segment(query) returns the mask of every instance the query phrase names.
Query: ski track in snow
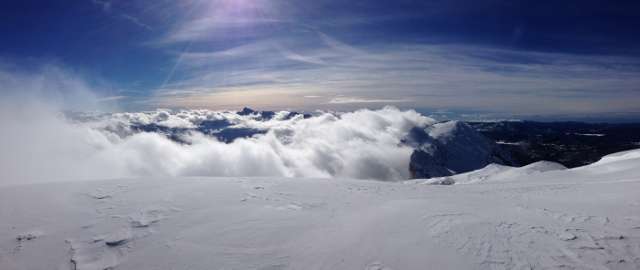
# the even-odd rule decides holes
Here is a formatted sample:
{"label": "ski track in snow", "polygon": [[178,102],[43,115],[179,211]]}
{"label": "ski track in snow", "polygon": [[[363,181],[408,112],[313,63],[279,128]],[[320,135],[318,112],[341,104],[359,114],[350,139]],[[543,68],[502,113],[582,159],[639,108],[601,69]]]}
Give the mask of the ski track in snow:
{"label": "ski track in snow", "polygon": [[602,174],[586,179],[546,179],[543,173],[535,176],[544,180],[445,186],[338,179],[224,178],[132,179],[74,183],[59,183],[1,187],[0,192],[0,269],[349,269],[383,270],[402,269],[640,269],[640,179]]}

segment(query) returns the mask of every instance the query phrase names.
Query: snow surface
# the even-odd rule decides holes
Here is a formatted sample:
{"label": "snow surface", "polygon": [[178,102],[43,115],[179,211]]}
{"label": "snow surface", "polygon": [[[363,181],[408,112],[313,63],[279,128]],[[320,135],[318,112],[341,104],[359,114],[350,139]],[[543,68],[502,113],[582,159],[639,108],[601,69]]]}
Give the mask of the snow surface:
{"label": "snow surface", "polygon": [[539,173],[560,170],[566,170],[567,168],[561,164],[555,162],[545,161],[540,161],[521,167],[514,167],[497,164],[490,164],[484,168],[469,172],[446,177],[441,177],[424,180],[415,180],[413,181],[429,184],[465,184],[492,181],[512,181],[517,180],[521,181],[527,179],[531,176]]}
{"label": "snow surface", "polygon": [[202,177],[116,179],[112,180],[0,186],[0,269],[395,269],[640,269],[640,149],[605,157],[601,162],[570,170],[545,162],[518,169],[492,165],[480,171],[482,176],[500,181],[478,181],[474,184],[442,186],[424,185],[427,180],[388,182],[346,179]]}

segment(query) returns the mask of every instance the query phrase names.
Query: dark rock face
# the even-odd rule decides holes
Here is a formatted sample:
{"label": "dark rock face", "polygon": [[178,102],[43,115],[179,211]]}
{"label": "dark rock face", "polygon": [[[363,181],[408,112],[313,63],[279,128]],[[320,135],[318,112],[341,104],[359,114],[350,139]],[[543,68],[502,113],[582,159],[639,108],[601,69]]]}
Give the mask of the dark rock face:
{"label": "dark rock face", "polygon": [[204,133],[207,133],[208,131],[215,130],[223,129],[233,125],[229,120],[225,119],[219,119],[217,120],[205,120],[201,122],[198,126],[198,130]]}
{"label": "dark rock face", "polygon": [[172,140],[179,143],[187,143],[181,137],[190,130],[183,128],[172,128],[152,123],[153,124],[137,125],[131,126],[131,129],[137,133],[140,132],[146,132],[155,133],[163,135]]}
{"label": "dark rock face", "polygon": [[518,164],[524,165],[543,160],[558,162],[569,168],[583,166],[597,161],[604,156],[613,153],[640,148],[640,123],[599,123],[557,122],[505,121],[503,122],[469,122],[468,124],[481,133],[496,142],[503,150],[508,152]]}
{"label": "dark rock face", "polygon": [[[267,132],[266,130],[262,130],[242,127],[233,127],[233,123],[226,119],[221,119],[219,120],[206,120],[201,122],[196,129],[198,131],[204,134],[209,135],[215,137],[220,141],[227,143],[233,142],[235,140],[239,138],[247,138],[257,134],[263,134]],[[247,110],[251,110],[252,109],[244,108]]]}
{"label": "dark rock face", "polygon": [[557,162],[571,168],[587,165],[597,161],[602,157],[608,154],[640,148],[640,123],[622,123],[618,124],[608,123],[555,122],[507,121],[504,122],[446,122],[422,129],[417,128],[409,134],[407,141],[415,150],[411,157],[410,169],[414,178],[425,178],[447,176],[453,173],[460,173],[481,168],[491,163],[515,166],[522,166],[543,160]]}
{"label": "dark rock face", "polygon": [[239,138],[248,138],[253,136],[257,134],[265,134],[268,130],[263,130],[248,128],[228,128],[215,132],[209,133],[209,135],[216,137],[220,141],[227,143],[233,142],[235,140]]}
{"label": "dark rock face", "polygon": [[236,113],[239,115],[246,116],[254,114],[258,116],[259,120],[264,121],[270,120],[275,116],[275,112],[271,111],[256,111],[250,108],[246,107]]}
{"label": "dark rock face", "polygon": [[516,165],[510,155],[506,152],[502,151],[500,147],[468,125],[462,122],[450,121],[433,125],[424,129],[418,128],[414,128],[408,136],[406,142],[415,149],[411,156],[410,163],[410,170],[413,178],[427,178],[447,176],[470,171],[482,168],[492,163],[508,165]]}
{"label": "dark rock face", "polygon": [[238,115],[242,115],[244,116],[249,115],[255,113],[255,111],[247,107],[244,107],[242,110],[237,112]]}

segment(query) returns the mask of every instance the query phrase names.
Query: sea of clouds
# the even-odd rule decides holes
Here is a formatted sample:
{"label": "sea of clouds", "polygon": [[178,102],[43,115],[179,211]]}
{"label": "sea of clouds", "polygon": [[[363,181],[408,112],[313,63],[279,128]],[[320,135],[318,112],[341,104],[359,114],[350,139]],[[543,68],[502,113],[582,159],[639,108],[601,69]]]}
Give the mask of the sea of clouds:
{"label": "sea of clouds", "polygon": [[[269,119],[264,119],[258,113],[243,115],[233,112],[198,110],[159,110],[147,112],[103,114],[65,114],[45,109],[40,110],[15,108],[11,114],[1,114],[0,121],[3,127],[1,145],[0,178],[6,183],[37,182],[59,180],[98,179],[141,176],[272,176],[295,177],[340,177],[387,180],[409,179],[409,161],[413,149],[401,142],[412,127],[429,125],[434,121],[413,111],[401,111],[391,106],[378,110],[361,110],[345,113],[319,112],[310,117],[299,114],[290,117],[290,112],[279,112]],[[197,129],[203,123],[221,120],[228,123],[227,129],[239,128],[260,131],[248,137],[240,137],[226,143]],[[146,131],[138,127],[150,126],[170,132]]]}
{"label": "sea of clouds", "polygon": [[[312,116],[282,111],[266,117],[258,113],[240,113],[233,111],[187,110],[157,110],[142,112],[101,113],[87,112],[98,107],[100,100],[86,82],[65,70],[52,66],[28,72],[17,72],[6,67],[0,68],[1,95],[0,104],[0,184],[29,183],[68,180],[99,179],[130,177],[213,176],[258,176],[356,178],[364,179],[397,180],[410,178],[409,165],[412,148],[402,142],[412,127],[430,125],[435,121],[412,110],[403,111],[392,107],[375,110],[360,110],[346,113],[316,112]],[[250,131],[227,141],[212,133],[219,132],[218,127],[201,128],[207,123],[223,123],[219,129]]]}

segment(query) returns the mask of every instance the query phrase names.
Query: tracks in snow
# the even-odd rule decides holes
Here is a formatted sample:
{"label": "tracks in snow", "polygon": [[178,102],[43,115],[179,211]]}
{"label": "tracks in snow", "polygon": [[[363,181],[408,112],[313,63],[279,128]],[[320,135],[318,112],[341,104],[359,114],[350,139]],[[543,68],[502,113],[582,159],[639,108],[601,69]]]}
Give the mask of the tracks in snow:
{"label": "tracks in snow", "polygon": [[151,226],[168,217],[168,212],[177,211],[175,207],[168,210],[161,207],[149,207],[126,213],[119,213],[119,208],[127,203],[119,198],[128,191],[126,185],[118,185],[114,188],[99,188],[86,195],[94,201],[88,202],[94,205],[96,216],[93,223],[81,226],[83,230],[91,230],[94,234],[89,238],[74,238],[66,240],[70,248],[70,270],[106,270],[116,268],[135,247],[135,242],[140,239],[151,235],[155,232]]}
{"label": "tracks in snow", "polygon": [[[498,197],[495,193],[508,193],[502,197],[512,199],[519,205],[515,208],[505,207],[495,203],[495,211],[473,211],[473,207],[463,212],[446,212],[439,214],[427,214],[424,218],[425,229],[436,240],[457,250],[462,254],[474,258],[481,269],[545,269],[549,268],[576,269],[640,269],[640,230],[638,226],[640,220],[635,216],[613,219],[604,215],[577,212],[562,210],[566,205],[560,205],[556,208],[532,206],[539,203],[535,197],[548,193],[557,193],[556,185],[550,185],[547,191],[543,185],[533,187],[518,187],[514,194],[504,187],[498,190],[485,190],[478,193],[483,196],[475,198],[480,201],[488,195]],[[530,193],[522,193],[522,189],[535,190],[533,199]],[[562,191],[576,188],[563,185]]]}

